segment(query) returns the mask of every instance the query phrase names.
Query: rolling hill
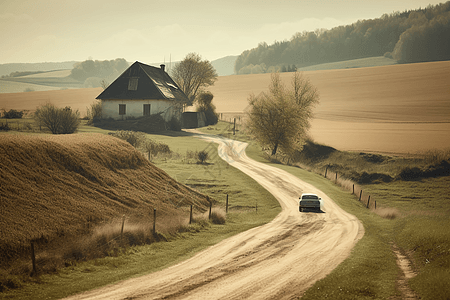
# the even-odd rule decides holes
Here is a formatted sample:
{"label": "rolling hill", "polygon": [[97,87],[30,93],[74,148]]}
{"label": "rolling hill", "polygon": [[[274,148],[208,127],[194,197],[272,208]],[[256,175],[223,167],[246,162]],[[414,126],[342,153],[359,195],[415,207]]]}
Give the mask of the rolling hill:
{"label": "rolling hill", "polygon": [[0,262],[5,263],[28,248],[30,240],[37,239],[45,240],[74,234],[84,229],[88,218],[96,223],[105,222],[126,215],[129,220],[148,219],[155,207],[160,215],[188,218],[188,206],[193,203],[200,210],[208,208],[208,203],[205,196],[177,182],[164,172],[151,163],[128,143],[113,137],[100,134],[88,134],[49,136],[21,136],[1,134],[0,151],[1,155],[0,166],[0,204],[2,215],[0,222]]}

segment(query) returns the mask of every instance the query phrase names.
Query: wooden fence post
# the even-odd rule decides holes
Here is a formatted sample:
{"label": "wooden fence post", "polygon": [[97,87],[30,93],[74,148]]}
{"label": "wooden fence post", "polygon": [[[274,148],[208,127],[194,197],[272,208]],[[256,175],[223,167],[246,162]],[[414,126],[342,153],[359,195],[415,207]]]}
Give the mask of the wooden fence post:
{"label": "wooden fence post", "polygon": [[255,205],[256,209],[256,214],[258,212],[258,208],[257,201],[256,202],[256,207]]}
{"label": "wooden fence post", "polygon": [[156,210],[154,207],[153,222],[153,235],[157,234],[156,233]]}
{"label": "wooden fence post", "polygon": [[324,177],[327,178],[327,174],[328,166],[326,168]]}
{"label": "wooden fence post", "polygon": [[336,171],[335,178],[335,185],[337,182],[338,174]]}
{"label": "wooden fence post", "polygon": [[361,200],[363,190],[361,188],[359,199],[360,202]]}
{"label": "wooden fence post", "polygon": [[32,268],[32,275],[35,275],[37,272],[36,267],[35,252],[34,247],[34,243],[35,242],[31,241],[31,252]]}
{"label": "wooden fence post", "polygon": [[211,219],[212,213],[212,202],[210,202],[209,213],[209,219]]}
{"label": "wooden fence post", "polygon": [[122,218],[121,234],[121,241],[123,244],[123,235],[124,227],[125,217],[125,213]]}
{"label": "wooden fence post", "polygon": [[192,222],[193,209],[193,205],[191,205],[190,208],[190,215],[189,224],[193,223]]}
{"label": "wooden fence post", "polygon": [[375,207],[375,211],[377,206],[376,203],[376,199],[374,203]]}
{"label": "wooden fence post", "polygon": [[226,196],[226,213],[228,213],[228,193]]}
{"label": "wooden fence post", "polygon": [[370,199],[370,195],[369,194],[366,208],[369,208]]}
{"label": "wooden fence post", "polygon": [[355,185],[353,183],[353,189],[352,194],[356,193],[355,192],[354,188],[355,190]]}

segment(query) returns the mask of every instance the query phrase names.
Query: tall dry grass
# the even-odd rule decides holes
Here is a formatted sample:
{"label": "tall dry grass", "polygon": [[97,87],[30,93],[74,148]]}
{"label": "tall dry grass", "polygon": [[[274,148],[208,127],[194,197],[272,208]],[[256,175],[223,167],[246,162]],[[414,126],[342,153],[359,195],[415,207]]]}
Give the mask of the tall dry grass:
{"label": "tall dry grass", "polygon": [[[29,256],[30,241],[34,240],[38,244],[44,246],[54,240],[67,239],[90,232],[87,228],[87,219],[92,220],[90,227],[105,223],[107,224],[125,214],[131,224],[146,221],[156,208],[160,218],[179,216],[188,216],[188,208],[192,203],[198,211],[206,211],[209,204],[205,196],[177,182],[161,170],[153,165],[138,151],[126,142],[113,137],[97,134],[65,135],[40,137],[30,136],[0,135],[0,170],[0,203],[2,214],[0,221],[0,267],[9,267],[17,258]],[[140,240],[134,237],[129,240]]]}

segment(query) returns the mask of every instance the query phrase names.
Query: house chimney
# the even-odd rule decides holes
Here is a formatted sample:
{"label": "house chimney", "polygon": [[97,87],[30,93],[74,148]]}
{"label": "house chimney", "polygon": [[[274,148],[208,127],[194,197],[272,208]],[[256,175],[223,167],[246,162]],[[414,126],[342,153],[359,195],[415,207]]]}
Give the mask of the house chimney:
{"label": "house chimney", "polygon": [[162,71],[165,71],[165,65],[163,64],[160,65]]}

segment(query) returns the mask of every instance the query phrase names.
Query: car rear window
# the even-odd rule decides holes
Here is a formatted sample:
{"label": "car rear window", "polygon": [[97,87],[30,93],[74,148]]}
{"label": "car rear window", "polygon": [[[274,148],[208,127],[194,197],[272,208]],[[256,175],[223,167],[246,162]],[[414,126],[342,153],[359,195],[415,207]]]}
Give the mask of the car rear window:
{"label": "car rear window", "polygon": [[305,195],[301,198],[304,199],[318,199],[318,196],[312,195]]}

